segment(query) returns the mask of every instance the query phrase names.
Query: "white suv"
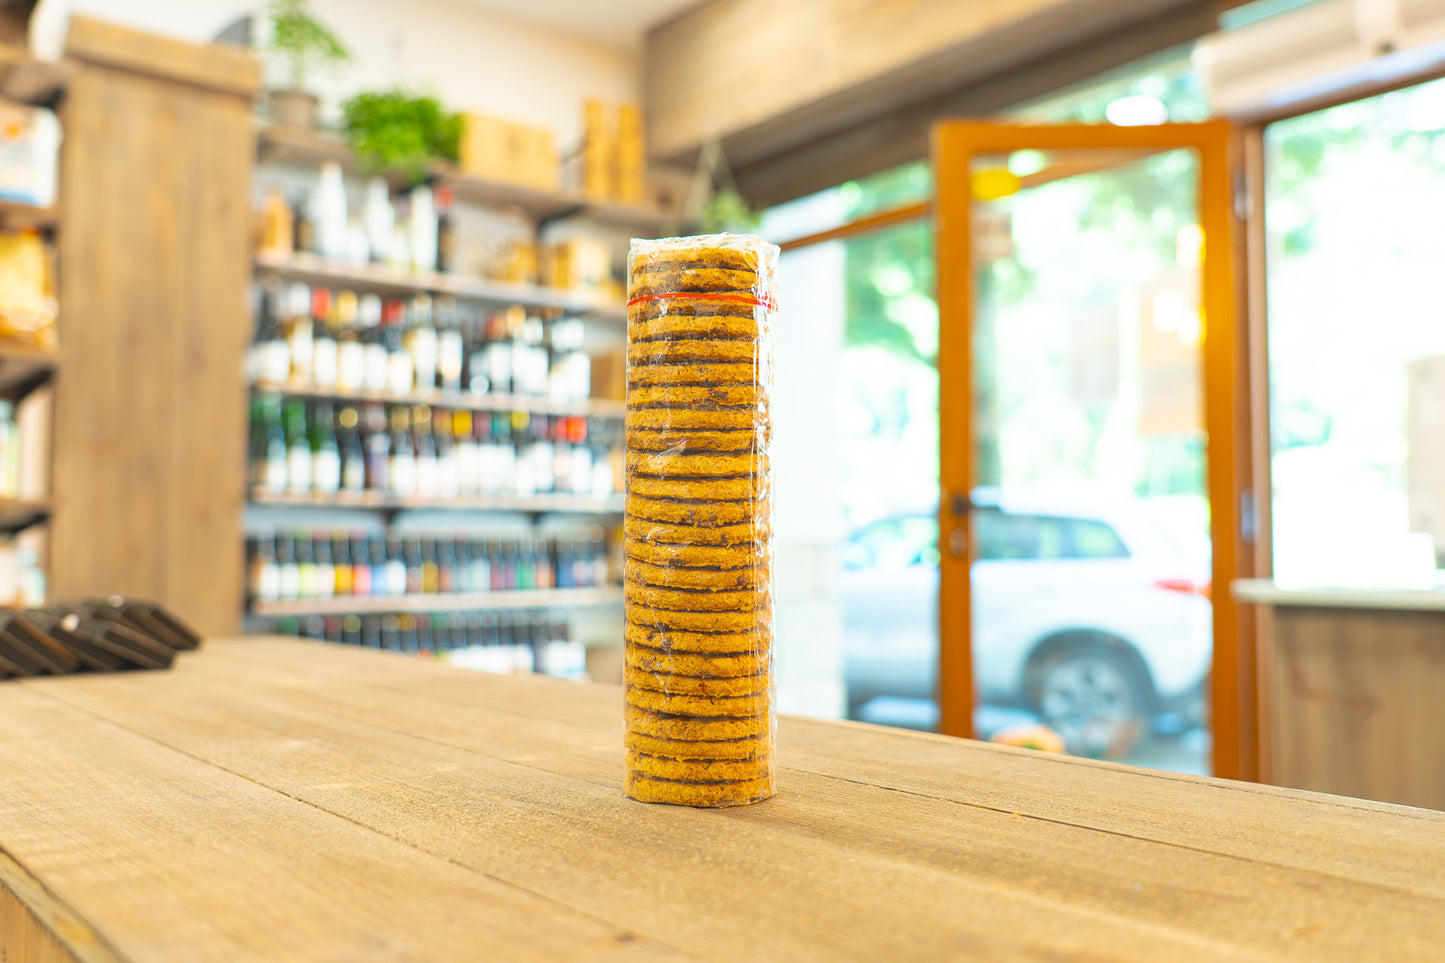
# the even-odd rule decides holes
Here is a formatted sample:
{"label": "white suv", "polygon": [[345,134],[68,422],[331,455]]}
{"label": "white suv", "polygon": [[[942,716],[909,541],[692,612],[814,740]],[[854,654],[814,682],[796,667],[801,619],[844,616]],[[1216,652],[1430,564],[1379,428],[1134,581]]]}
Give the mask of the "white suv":
{"label": "white suv", "polygon": [[[1174,537],[1141,499],[1065,500],[980,489],[974,493],[973,640],[975,683],[981,703],[1026,706],[1062,735],[1070,751],[1096,755],[1121,756],[1161,710],[1197,711],[1212,655],[1207,546],[1191,548]],[[930,514],[913,513],[881,519],[857,531],[844,543],[839,587],[843,606],[845,667],[850,717],[858,717],[868,702],[881,696],[936,700],[938,579],[935,518]]]}

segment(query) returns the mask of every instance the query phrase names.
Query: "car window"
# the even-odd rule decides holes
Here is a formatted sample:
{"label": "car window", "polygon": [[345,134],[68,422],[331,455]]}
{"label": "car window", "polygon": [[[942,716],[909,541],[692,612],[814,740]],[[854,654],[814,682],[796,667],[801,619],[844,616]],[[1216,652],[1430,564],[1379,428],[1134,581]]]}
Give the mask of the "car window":
{"label": "car window", "polygon": [[937,520],[932,516],[917,515],[887,518],[874,522],[856,533],[850,541],[861,551],[855,551],[856,558],[845,558],[845,563],[855,568],[875,567],[888,568],[900,568],[918,564],[933,565],[938,564],[937,539]]}
{"label": "car window", "polygon": [[975,514],[974,528],[979,560],[994,560],[1112,558],[1128,557],[1128,551],[1115,531],[1107,524],[1096,520],[1040,515],[1009,514],[993,508],[982,508]]}
{"label": "car window", "polygon": [[1104,522],[1084,519],[1065,519],[1070,550],[1066,557],[1077,558],[1125,558],[1129,556],[1128,550],[1113,528]]}
{"label": "car window", "polygon": [[1032,517],[1008,514],[993,508],[980,508],[973,519],[978,560],[1012,560],[1038,558],[1039,553],[1037,528]]}

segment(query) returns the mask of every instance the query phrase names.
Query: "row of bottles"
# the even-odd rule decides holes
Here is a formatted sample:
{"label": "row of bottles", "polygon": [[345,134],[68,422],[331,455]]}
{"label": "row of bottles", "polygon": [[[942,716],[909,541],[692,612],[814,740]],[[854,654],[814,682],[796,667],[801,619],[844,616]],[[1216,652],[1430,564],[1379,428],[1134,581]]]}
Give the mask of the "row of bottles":
{"label": "row of bottles", "polygon": [[403,195],[393,196],[386,179],[375,175],[367,180],[359,210],[350,204],[342,170],[335,161],[322,164],[317,178],[309,189],[289,203],[278,188],[268,192],[261,211],[260,251],[272,254],[310,253],[330,260],[357,265],[382,264],[399,270],[448,272],[456,269],[455,226],[452,191],[444,187],[433,189],[425,185],[415,186]]}
{"label": "row of bottles", "polygon": [[485,611],[466,613],[355,615],[280,619],[276,627],[280,633],[318,640],[405,652],[432,653],[465,667],[505,674],[538,672],[564,678],[585,679],[585,647],[571,636],[571,626],[564,613],[536,611],[498,612]]}
{"label": "row of bottles", "polygon": [[600,526],[486,534],[470,532],[396,530],[378,531],[339,529],[261,530],[248,537],[248,588],[251,599],[264,602],[332,599],[338,597],[388,597],[439,594],[590,588],[608,584],[608,564],[604,534]]}
{"label": "row of bottles", "polygon": [[518,412],[476,412],[407,405],[370,404],[335,408],[331,403],[259,392],[252,399],[250,419],[250,468],[253,490],[266,493],[323,494],[375,492],[398,498],[440,499],[490,495],[529,498],[541,494],[560,494],[605,501],[622,488],[618,480],[623,452],[619,424],[576,416],[548,416]]}
{"label": "row of bottles", "polygon": [[420,389],[483,394],[509,394],[543,397],[559,403],[584,402],[591,394],[591,360],[582,349],[584,332],[582,320],[565,316],[550,321],[529,315],[519,306],[488,314],[469,311],[451,297],[419,294],[407,300],[299,284],[262,288],[257,306],[256,331],[249,362],[252,381],[299,384],[350,391],[363,390],[404,394]]}

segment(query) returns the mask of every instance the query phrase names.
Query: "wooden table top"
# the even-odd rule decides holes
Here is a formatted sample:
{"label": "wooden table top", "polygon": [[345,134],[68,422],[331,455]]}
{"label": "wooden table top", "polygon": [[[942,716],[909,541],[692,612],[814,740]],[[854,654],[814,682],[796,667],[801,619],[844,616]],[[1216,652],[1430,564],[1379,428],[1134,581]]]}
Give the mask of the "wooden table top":
{"label": "wooden table top", "polygon": [[502,678],[388,653],[278,639],[221,640],[180,658],[172,671],[0,683],[0,959],[113,961],[292,960],[977,960],[1445,959],[1445,813],[1118,766],[898,730],[784,717],[780,722],[778,796],[754,807],[710,811],[640,804],[624,797],[620,689],[537,678]]}

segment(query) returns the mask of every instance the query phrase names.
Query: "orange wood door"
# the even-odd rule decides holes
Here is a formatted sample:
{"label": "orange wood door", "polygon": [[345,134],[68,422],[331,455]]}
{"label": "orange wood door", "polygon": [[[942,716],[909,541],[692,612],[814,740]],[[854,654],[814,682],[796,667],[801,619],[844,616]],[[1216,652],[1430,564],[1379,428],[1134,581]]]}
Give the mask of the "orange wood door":
{"label": "orange wood door", "polygon": [[1157,152],[1186,149],[1196,156],[1198,223],[1203,236],[1200,269],[1203,423],[1208,438],[1205,476],[1212,543],[1213,664],[1208,689],[1212,714],[1214,774],[1232,778],[1254,777],[1253,658],[1248,651],[1241,658],[1240,627],[1229,584],[1252,573],[1252,552],[1241,526],[1241,511],[1249,490],[1245,340],[1237,329],[1234,251],[1238,229],[1233,210],[1233,134],[1226,121],[1134,127],[1079,125],[1032,126],[972,121],[948,121],[933,130],[938,268],[941,472],[940,525],[940,731],[971,737],[975,695],[971,638],[971,564],[975,549],[969,528],[969,497],[978,481],[974,432],[974,333],[978,296],[971,223],[975,202],[974,159],[1020,151],[1067,152],[1073,161],[1059,172],[1064,177]]}

